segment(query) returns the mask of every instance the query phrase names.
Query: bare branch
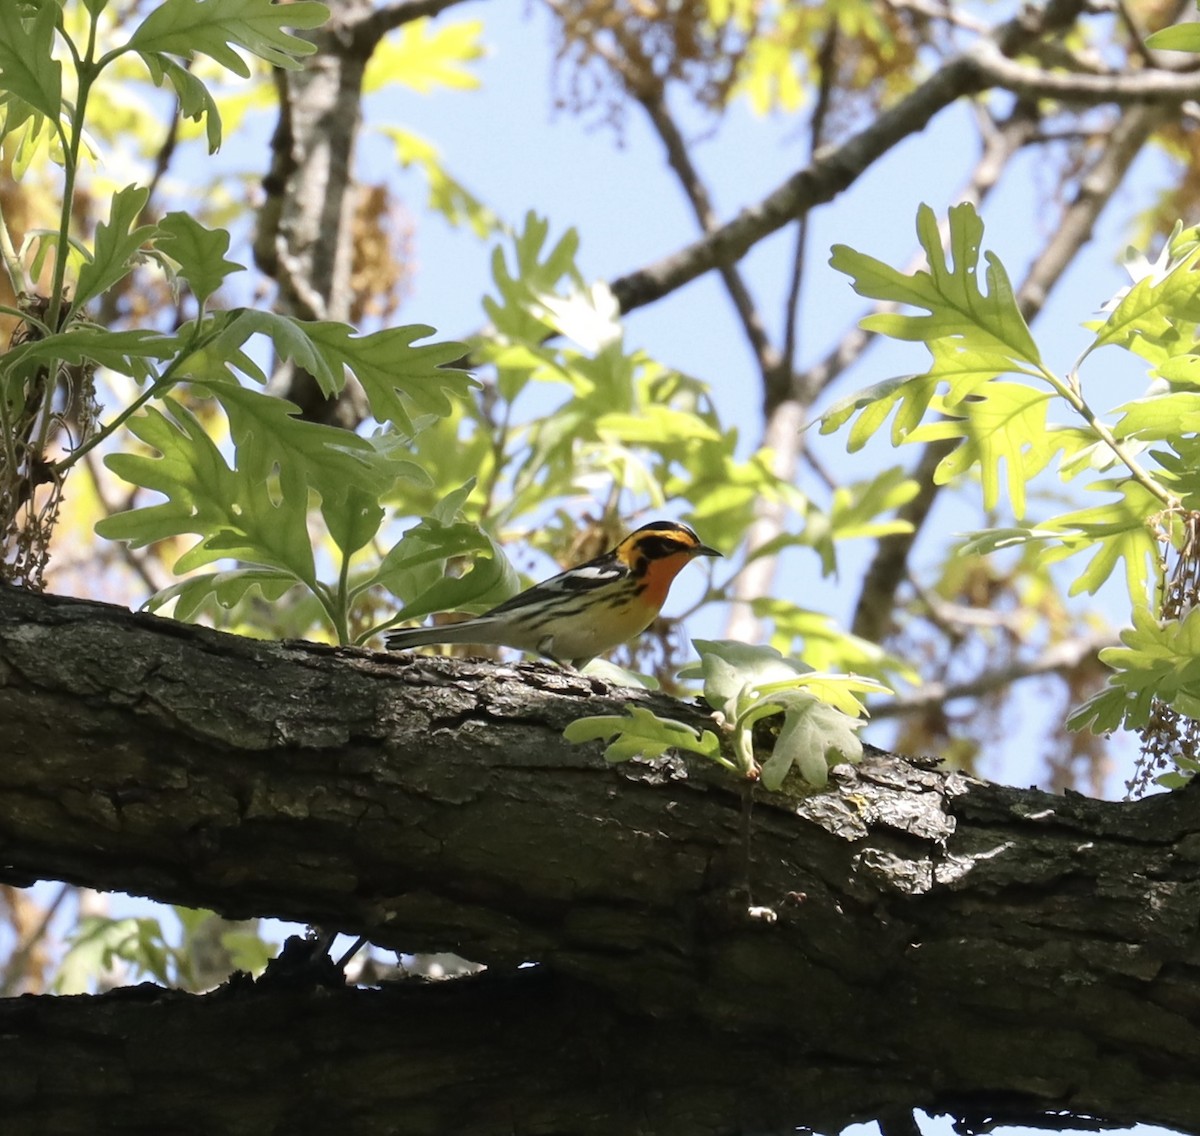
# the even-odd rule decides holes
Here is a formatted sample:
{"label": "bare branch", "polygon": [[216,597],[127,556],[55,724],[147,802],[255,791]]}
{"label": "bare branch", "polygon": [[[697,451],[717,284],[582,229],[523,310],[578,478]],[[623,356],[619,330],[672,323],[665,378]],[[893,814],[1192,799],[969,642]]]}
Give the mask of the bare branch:
{"label": "bare branch", "polygon": [[[981,206],[995,186],[1011,158],[1034,137],[1038,121],[1036,108],[1020,102],[1003,124],[997,126],[982,107],[977,110],[983,142],[983,151],[968,180],[953,200]],[[899,304],[879,303],[868,310],[822,360],[797,379],[801,387],[800,399],[807,404],[814,402],[819,394],[859,359],[876,337],[876,333],[865,330],[859,326],[866,314],[899,311]],[[914,271],[924,260],[920,253],[909,262],[909,271]],[[941,227],[943,241],[948,237],[944,221]]]}
{"label": "bare branch", "polygon": [[837,147],[814,155],[808,166],[798,171],[756,205],[743,209],[733,220],[698,241],[650,265],[610,282],[624,313],[659,299],[722,263],[738,260],[756,243],[814,207],[826,203],[854,182],[870,165],[905,138],[922,130],[938,112],[964,95],[977,93],[989,85],[980,61],[1016,51],[1045,32],[1065,26],[1075,19],[1082,7],[1082,0],[1053,0],[1043,11],[1024,10],[1018,17],[998,27],[991,38],[946,61],[938,71],[897,104],[878,115],[870,125]]}
{"label": "bare branch", "polygon": [[74,889],[66,884],[60,884],[49,904],[43,909],[36,925],[16,944],[5,965],[5,972],[0,981],[0,998],[7,998],[13,995],[28,976],[27,971],[32,956],[46,937],[51,923],[66,898]]}
{"label": "bare branch", "polygon": [[[347,320],[351,305],[350,271],[353,251],[352,228],[357,197],[353,170],[357,140],[361,125],[361,85],[368,55],[355,48],[356,32],[371,15],[370,0],[342,0],[330,22],[309,37],[318,49],[301,70],[273,72],[279,99],[279,116],[271,141],[270,167],[262,182],[266,197],[261,206],[252,248],[258,268],[278,284],[277,309],[305,319]],[[327,399],[314,377],[288,363],[271,383],[274,390],[300,405],[305,417],[353,428],[363,417],[362,400],[351,386],[337,399]]]}
{"label": "bare branch", "polygon": [[1098,633],[1067,640],[1049,646],[1036,657],[984,672],[969,680],[953,684],[937,682],[927,684],[912,693],[872,707],[872,720],[895,718],[940,706],[955,699],[975,697],[995,691],[1027,678],[1070,671],[1096,656],[1102,649],[1119,645],[1119,639],[1111,633]]}
{"label": "bare branch", "polygon": [[[674,171],[704,232],[710,233],[719,228],[715,211],[705,185],[692,161],[685,141],[669,111],[662,92],[635,93],[635,98],[645,111],[665,147],[669,164]],[[765,384],[784,361],[771,342],[748,287],[733,259],[721,259],[716,266],[758,363]]]}
{"label": "bare branch", "polygon": [[1075,74],[1044,70],[1019,63],[1003,55],[990,43],[982,42],[972,49],[982,87],[998,87],[1025,98],[1053,98],[1064,102],[1088,106],[1110,104],[1126,106],[1150,104],[1177,107],[1180,103],[1200,97],[1200,74],[1182,74],[1161,70],[1146,70],[1132,74],[1112,75]]}
{"label": "bare branch", "polygon": [[[611,30],[617,47],[598,39],[590,48],[612,71],[630,97],[642,107],[665,149],[668,164],[674,173],[703,232],[710,233],[718,229],[718,218],[707,187],[692,159],[685,139],[667,105],[663,80],[659,77],[637,38],[618,23]],[[772,375],[780,369],[781,357],[772,345],[749,289],[733,260],[722,261],[716,266],[759,366],[764,385],[769,384]],[[547,6],[566,24],[570,17],[562,0],[547,0]]]}
{"label": "bare branch", "polygon": [[1090,241],[1095,221],[1123,180],[1130,167],[1155,130],[1166,121],[1171,111],[1164,107],[1144,106],[1131,108],[1121,116],[1107,136],[1104,147],[1090,170],[1080,179],[1075,198],[1065,210],[1049,241],[1031,267],[1017,294],[1017,303],[1026,319],[1031,321],[1041,309],[1049,293],[1082,247]]}
{"label": "bare branch", "polygon": [[[807,211],[798,220],[791,275],[784,311],[784,346],[781,354],[777,354],[773,366],[763,368],[765,425],[762,446],[770,453],[772,474],[789,483],[796,480],[799,457],[806,451],[804,429],[807,405],[794,397],[798,317],[809,228]],[[773,593],[778,556],[763,556],[750,561],[733,582],[727,634],[731,639],[752,642],[762,637],[762,624],[749,605],[755,598]],[[810,153],[819,151],[830,106],[836,69],[837,25],[835,21],[827,31],[817,57],[820,79],[816,105],[810,123]],[[778,499],[762,497],[757,503],[745,544],[748,556],[782,533],[787,521],[788,507]]]}
{"label": "bare branch", "polygon": [[[94,1133],[100,1115],[113,1131],[171,1131],[185,1098],[200,1132],[310,1131],[326,1122],[357,1133],[428,1132],[499,1136],[521,1131],[685,1134],[838,1129],[850,1120],[882,1115],[894,1133],[904,1111],[1061,1110],[1195,1131],[1200,1108],[1197,948],[1200,890],[1191,792],[1123,804],[989,785],[957,771],[868,750],[860,764],[839,766],[822,793],[756,793],[752,825],[746,825],[742,784],[698,760],[606,765],[597,746],[570,746],[561,730],[580,715],[640,706],[698,725],[711,724],[696,707],[537,665],[512,667],[250,640],[98,605],[0,588],[0,713],[7,747],[0,768],[0,879],[65,878],[237,914],[283,915],[363,932],[392,950],[452,948],[490,966],[479,978],[351,991],[239,982],[203,999],[145,987],[110,998],[27,998],[0,1003],[0,1108],[8,1131]],[[1072,1060],[1056,1069],[1030,1037],[1047,1037]],[[365,1078],[364,1102],[351,1091],[366,1056],[388,1075]],[[746,911],[747,866],[756,898],[774,917],[769,924]],[[296,1046],[297,1021],[329,1044]]]}
{"label": "bare branch", "polygon": [[421,18],[434,17],[465,0],[396,0],[396,2],[386,4],[355,24],[352,35],[355,47],[365,57],[369,56],[381,39],[396,28]]}
{"label": "bare branch", "polygon": [[904,139],[922,130],[936,114],[962,96],[979,90],[979,72],[969,54],[951,61],[896,106],[878,116],[872,124],[835,149],[818,154],[807,167],[799,171],[755,205],[743,209],[733,220],[701,239],[652,264],[610,282],[623,312],[628,312],[662,298],[724,262],[737,261],[757,243],[814,207],[829,201],[855,181],[874,162]]}
{"label": "bare branch", "polygon": [[[786,368],[787,392],[789,396],[794,385],[794,370],[798,353],[797,342],[798,319],[808,233],[808,213],[799,218],[790,284],[784,310],[784,336],[783,361]],[[822,146],[825,126],[831,105],[837,66],[836,57],[839,38],[839,24],[834,20],[828,29],[817,55],[819,78],[817,97],[809,128],[811,154],[816,154]]]}

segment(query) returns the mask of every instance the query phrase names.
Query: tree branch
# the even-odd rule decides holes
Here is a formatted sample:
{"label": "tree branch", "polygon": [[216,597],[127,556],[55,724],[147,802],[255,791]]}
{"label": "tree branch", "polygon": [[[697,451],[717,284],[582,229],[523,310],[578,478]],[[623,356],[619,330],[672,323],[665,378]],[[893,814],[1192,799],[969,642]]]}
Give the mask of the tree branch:
{"label": "tree branch", "polygon": [[869,166],[905,138],[922,130],[939,111],[965,95],[980,91],[980,73],[970,54],[961,55],[949,62],[893,108],[881,113],[870,125],[834,149],[824,151],[755,205],[744,209],[729,222],[700,239],[657,262],[613,280],[610,285],[624,313],[662,298],[720,264],[739,260],[757,242],[849,187]]}
{"label": "tree branch", "polygon": [[418,19],[435,17],[465,0],[395,0],[377,8],[369,15],[356,23],[353,34],[355,49],[365,58],[369,57],[379,42],[389,33],[399,27]]}
{"label": "tree branch", "polygon": [[[874,752],[835,771],[829,790],[805,795],[757,794],[747,855],[742,785],[707,766],[668,761],[607,768],[596,748],[567,746],[560,731],[574,717],[636,703],[700,724],[696,708],[539,665],[512,667],[253,641],[108,607],[0,589],[0,713],[7,752],[0,769],[0,880],[57,878],[245,915],[276,915],[360,932],[395,950],[451,949],[490,966],[487,979],[382,992],[232,991],[203,999],[133,992],[108,998],[0,1000],[0,1109],[29,1128],[67,1133],[138,1107],[143,1127],[179,1104],[180,1078],[229,1090],[190,1094],[206,1131],[250,1132],[251,1118],[231,1119],[253,1093],[253,1131],[292,1129],[325,1115],[359,1132],[408,1132],[511,1133],[513,1125],[576,1133],[628,1131],[717,1134],[805,1125],[828,1131],[860,1118],[1008,1103],[1029,1114],[1058,1110],[1200,1131],[1200,929],[1200,864],[1194,791],[1117,804],[1003,788]],[[368,1052],[376,1068],[406,1071],[344,1088]],[[299,1016],[322,1044],[298,1048],[293,1036]],[[769,918],[750,917],[746,871],[755,902]]]}
{"label": "tree branch", "polygon": [[962,96],[997,87],[1029,99],[1050,97],[1085,105],[1177,105],[1200,97],[1200,77],[1159,70],[1119,76],[1074,75],[1045,71],[1014,62],[1009,56],[1044,33],[1064,27],[1077,16],[1082,5],[1074,0],[1063,0],[1037,12],[1028,10],[942,65],[927,81],[837,148],[817,154],[811,162],[760,201],[699,240],[654,263],[610,282],[624,313],[655,301],[722,263],[737,261],[756,243],[810,209],[828,201],[855,181],[872,163],[906,137],[923,129],[939,111]]}
{"label": "tree branch", "polygon": [[1120,640],[1111,633],[1098,633],[1074,638],[1050,645],[1032,659],[1015,661],[1010,665],[989,670],[961,683],[949,684],[938,682],[925,684],[911,694],[901,696],[872,708],[872,720],[881,720],[920,712],[960,698],[977,697],[1008,686],[1023,679],[1073,670],[1086,660],[1094,658],[1103,648],[1120,645]]}
{"label": "tree branch", "polygon": [[1180,74],[1163,70],[1145,70],[1131,74],[1096,75],[1042,70],[1007,58],[984,40],[973,51],[983,86],[1004,89],[1017,96],[1030,99],[1051,98],[1067,103],[1089,106],[1112,104],[1123,106],[1140,106],[1151,105],[1175,107],[1186,101],[1200,97],[1200,74]]}

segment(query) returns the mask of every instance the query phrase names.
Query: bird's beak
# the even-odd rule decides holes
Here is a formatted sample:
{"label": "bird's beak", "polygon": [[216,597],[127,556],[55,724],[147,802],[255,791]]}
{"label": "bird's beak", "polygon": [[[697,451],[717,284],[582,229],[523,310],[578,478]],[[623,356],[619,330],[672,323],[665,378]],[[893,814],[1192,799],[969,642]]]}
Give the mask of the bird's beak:
{"label": "bird's beak", "polygon": [[694,556],[703,556],[723,558],[723,554],[708,546],[700,545],[692,550]]}

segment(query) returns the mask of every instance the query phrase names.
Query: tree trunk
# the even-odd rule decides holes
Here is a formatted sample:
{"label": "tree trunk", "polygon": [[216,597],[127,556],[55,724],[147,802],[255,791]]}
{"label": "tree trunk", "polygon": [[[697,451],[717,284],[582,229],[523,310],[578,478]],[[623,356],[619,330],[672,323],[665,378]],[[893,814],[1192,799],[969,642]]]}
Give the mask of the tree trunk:
{"label": "tree trunk", "polygon": [[538,664],[507,666],[248,640],[106,606],[0,589],[0,882],[53,878],[214,909],[228,917],[277,916],[360,933],[399,951],[451,950],[489,966],[481,977],[379,990],[322,990],[240,981],[203,997],[140,988],[97,997],[0,1000],[0,1112],[22,1132],[287,1132],[334,1128],[357,1133],[726,1133],[839,1127],[920,1107],[975,1122],[1065,1112],[1200,1131],[1200,850],[1195,790],[1123,805],[1006,788],[879,752],[836,770],[828,791],[800,797],[758,791],[747,819],[746,787],[715,768],[675,760],[607,767],[597,747],[567,745],[560,732],[571,719],[637,703],[701,724],[702,710]]}

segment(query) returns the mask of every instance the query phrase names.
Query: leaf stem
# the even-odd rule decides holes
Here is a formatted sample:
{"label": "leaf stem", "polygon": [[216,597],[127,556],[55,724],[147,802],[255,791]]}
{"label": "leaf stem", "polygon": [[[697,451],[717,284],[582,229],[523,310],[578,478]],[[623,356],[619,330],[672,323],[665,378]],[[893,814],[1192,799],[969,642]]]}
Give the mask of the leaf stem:
{"label": "leaf stem", "polygon": [[183,361],[191,355],[219,337],[223,330],[219,328],[208,335],[200,336],[198,323],[197,329],[191,340],[184,346],[156,380],[140,395],[121,411],[108,423],[53,465],[55,471],[61,474],[72,467],[76,462],[109,438],[143,407],[154,398],[162,397],[180,381],[175,376]]}
{"label": "leaf stem", "polygon": [[67,40],[75,60],[78,84],[77,96],[71,117],[71,136],[68,144],[60,122],[55,123],[62,142],[67,143],[64,158],[64,182],[58,240],[55,250],[55,261],[47,323],[51,329],[58,330],[63,301],[63,293],[70,238],[74,191],[84,130],[83,126],[91,88],[99,73],[99,68],[94,61],[97,16],[93,13],[89,21],[88,43],[84,57],[79,56],[72,41]]}
{"label": "leaf stem", "polygon": [[349,631],[349,579],[350,557],[349,553],[343,553],[338,579],[335,610],[335,628],[340,645],[351,645],[352,641]]}
{"label": "leaf stem", "polygon": [[331,594],[331,589],[320,581],[315,579],[310,580],[297,577],[312,593],[317,599],[337,636],[339,645],[351,645],[344,613],[339,615],[338,606]]}
{"label": "leaf stem", "polygon": [[1039,369],[1042,377],[1084,420],[1097,436],[1127,468],[1134,480],[1160,501],[1167,510],[1176,511],[1180,508],[1181,501],[1153,477],[1114,435],[1109,427],[1091,408],[1083,396],[1077,374],[1073,374],[1069,382],[1065,382],[1044,367]]}
{"label": "leaf stem", "polygon": [[[100,71],[93,61],[95,52],[98,12],[88,5],[90,14],[86,53],[81,58],[70,36],[63,35],[75,63],[78,87],[76,100],[70,116],[71,136],[68,144],[60,118],[55,117],[54,126],[64,146],[64,179],[58,238],[55,247],[54,268],[46,322],[51,333],[59,331],[62,321],[66,269],[71,242],[70,236],[75,184],[90,90]],[[39,455],[45,454],[54,420],[53,409],[62,363],[55,358],[46,367],[47,378],[42,396],[41,419],[36,440],[32,442],[32,453]]]}
{"label": "leaf stem", "polygon": [[[3,216],[2,202],[0,202],[0,251],[14,296],[19,296],[30,291],[20,259],[12,242],[12,237]],[[5,306],[2,310],[11,314],[24,315]]]}

